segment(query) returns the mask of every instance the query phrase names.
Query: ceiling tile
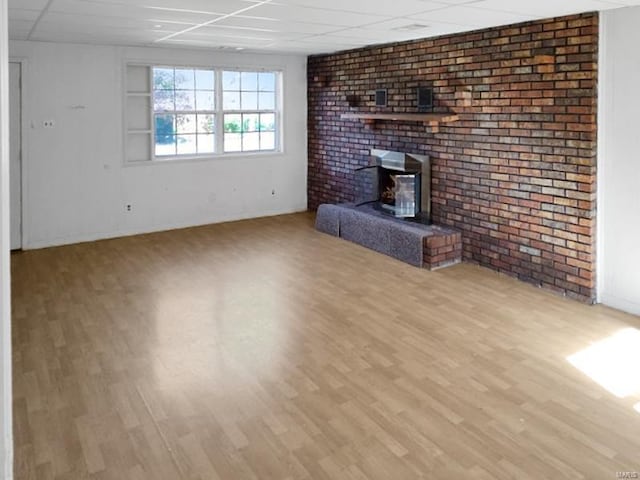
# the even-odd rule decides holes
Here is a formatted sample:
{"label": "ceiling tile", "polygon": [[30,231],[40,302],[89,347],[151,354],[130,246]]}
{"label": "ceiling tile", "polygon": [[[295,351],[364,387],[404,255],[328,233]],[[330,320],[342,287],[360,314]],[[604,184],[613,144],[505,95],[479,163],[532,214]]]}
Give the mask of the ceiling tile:
{"label": "ceiling tile", "polygon": [[182,21],[194,24],[198,24],[221,16],[221,15],[197,13],[182,10],[178,11],[170,11],[148,7],[143,7],[132,4],[122,5],[112,4],[104,2],[91,2],[80,0],[55,0],[48,12],[47,17],[54,14],[64,14],[83,15],[96,18],[103,17],[112,17],[134,19],[152,19]]}
{"label": "ceiling tile", "polygon": [[8,11],[8,15],[9,21],[22,20],[26,20],[33,21],[37,20],[38,16],[40,15],[40,11],[36,10],[10,8]]}
{"label": "ceiling tile", "polygon": [[323,43],[333,45],[338,45],[343,46],[348,45],[348,48],[355,48],[370,45],[371,41],[367,39],[358,38],[350,37],[345,37],[338,35],[324,35],[320,36],[311,36],[298,40],[302,43],[313,43],[317,41]]}
{"label": "ceiling tile", "polygon": [[357,26],[364,25],[389,18],[388,16],[365,13],[343,12],[339,14],[332,10],[287,5],[265,4],[251,10],[251,15],[284,20],[289,21],[298,21],[308,23],[333,24],[337,26]]}
{"label": "ceiling tile", "polygon": [[[431,28],[439,29],[439,26],[448,25],[460,26],[464,27],[464,25],[454,24],[455,23],[448,24],[444,22],[430,22],[418,20],[416,15],[409,17],[400,17],[375,23],[360,27],[353,27],[353,30],[363,30],[375,32],[380,36],[384,36],[388,33],[401,32],[415,27],[414,33],[416,37],[424,36]],[[419,25],[425,28],[418,29]]]}
{"label": "ceiling tile", "polygon": [[[393,41],[401,41],[419,38],[425,38],[438,36],[467,30],[468,26],[452,24],[418,22],[413,18],[401,18],[363,27],[358,27],[337,31],[332,34],[347,38],[351,37],[367,39],[374,43],[380,43],[380,37]],[[418,28],[419,25],[424,25],[424,28]],[[412,28],[409,30],[403,30],[408,27]]]}
{"label": "ceiling tile", "polygon": [[9,0],[8,5],[9,9],[19,9],[36,10],[40,11],[46,7],[48,0]]}
{"label": "ceiling tile", "polygon": [[[178,12],[182,11],[185,12],[209,14],[228,14],[253,5],[260,3],[260,0],[75,0],[75,3],[80,3],[85,4],[88,9],[109,9],[116,10],[124,8],[136,8],[156,10],[166,10]],[[60,0],[54,0],[52,8],[56,10],[67,7],[58,5],[67,5]]]}
{"label": "ceiling tile", "polygon": [[216,25],[223,25],[262,29],[284,32],[290,32],[314,34],[328,33],[344,27],[338,27],[334,24],[309,23],[305,22],[285,20],[270,18],[243,16],[233,16],[216,23]]}
{"label": "ceiling tile", "polygon": [[269,47],[271,50],[282,51],[295,52],[307,54],[314,54],[331,53],[346,50],[357,48],[350,44],[339,44],[325,43],[321,41],[306,42],[302,41],[297,41],[295,42],[274,44]]}
{"label": "ceiling tile", "polygon": [[150,43],[145,32],[140,32],[132,31],[127,35],[121,34],[117,37],[113,33],[97,32],[71,32],[59,30],[57,31],[51,31],[44,34],[34,34],[30,39],[36,41],[44,41],[57,42],[82,43],[104,45],[146,45]]}
{"label": "ceiling tile", "polygon": [[191,35],[203,37],[207,36],[212,37],[244,38],[261,39],[265,41],[273,42],[277,40],[291,40],[303,38],[310,36],[308,32],[294,32],[266,31],[255,31],[221,28],[217,28],[213,27],[204,27],[193,31],[188,34],[182,35],[179,37],[182,38]]}
{"label": "ceiling tile", "polygon": [[485,0],[472,6],[476,8],[502,11],[534,16],[540,18],[545,18],[577,13],[600,10],[604,8],[610,8],[616,6],[612,4],[597,0],[537,0],[529,2],[516,3],[512,0]]}
{"label": "ceiling tile", "polygon": [[116,29],[107,26],[85,25],[75,25],[71,27],[63,29],[56,28],[56,24],[45,23],[32,34],[31,39],[36,40],[41,40],[58,34],[68,36],[76,35],[79,36],[89,36],[105,38],[111,36],[118,39],[119,43],[124,39],[137,39],[142,44],[148,45],[161,36],[167,33],[162,31],[157,31],[152,28],[120,28]]}
{"label": "ceiling tile", "polygon": [[[482,1],[483,0],[433,0],[436,1],[441,4],[450,5],[469,5],[478,3]],[[513,0],[516,1],[518,0]]]}
{"label": "ceiling tile", "polygon": [[427,23],[432,22],[440,22],[479,27],[484,27],[490,25],[496,26],[526,21],[531,20],[535,16],[502,11],[481,9],[474,6],[452,6],[444,8],[417,14],[412,16],[413,19],[423,21]]}
{"label": "ceiling tile", "polygon": [[187,33],[176,38],[182,41],[188,40],[215,41],[223,45],[235,41],[249,43],[271,43],[275,41],[275,38],[267,35],[254,35],[246,34],[248,35],[235,34],[228,32],[219,32],[212,31],[206,32],[201,29]]}
{"label": "ceiling tile", "polygon": [[321,3],[316,0],[279,0],[278,3],[283,5],[321,8],[327,10],[334,10],[343,12],[370,13],[375,13],[376,15],[395,16],[402,16],[425,11],[431,9],[443,8],[443,4],[432,0],[408,0],[382,1],[376,2],[374,9],[371,0],[323,0]]}
{"label": "ceiling tile", "polygon": [[10,39],[15,40],[26,40],[33,26],[34,22],[27,20],[11,20],[9,24],[9,30],[8,35]]}
{"label": "ceiling tile", "polygon": [[38,25],[37,31],[60,28],[67,30],[72,30],[78,27],[92,29],[148,29],[153,28],[157,25],[161,25],[158,29],[166,30],[170,32],[175,31],[180,31],[193,24],[181,22],[164,22],[159,19],[146,19],[123,17],[102,16],[98,17],[92,17],[84,15],[79,15],[55,13],[48,13]]}

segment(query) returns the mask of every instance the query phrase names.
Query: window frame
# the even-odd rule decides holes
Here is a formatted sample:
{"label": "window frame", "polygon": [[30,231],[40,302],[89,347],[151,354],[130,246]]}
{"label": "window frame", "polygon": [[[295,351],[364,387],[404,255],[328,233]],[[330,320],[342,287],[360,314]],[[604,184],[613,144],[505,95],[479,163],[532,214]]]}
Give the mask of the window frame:
{"label": "window frame", "polygon": [[[216,69],[209,67],[192,67],[156,65],[150,67],[152,121],[151,126],[153,142],[152,146],[153,160],[158,161],[163,161],[166,159],[179,159],[185,157],[194,157],[207,156],[215,154],[217,149],[217,121],[218,113],[217,109],[216,76]],[[160,69],[164,68],[174,70],[175,76],[175,70],[179,69],[197,71],[197,70],[213,72],[214,78],[213,92],[214,110],[199,110],[195,108],[192,110],[177,110],[175,102],[175,92],[179,90],[174,87],[171,91],[174,91],[174,109],[169,111],[156,112],[154,108],[155,100],[155,88],[153,70],[157,68]],[[197,117],[200,115],[212,115],[214,118],[214,130],[213,134],[214,142],[214,151],[210,152],[181,154],[177,153],[177,147],[174,155],[156,155],[156,121],[158,116],[169,115],[173,116],[176,122],[179,115],[192,115],[196,117],[196,122],[194,134],[196,137],[196,146],[198,139],[198,124]],[[197,102],[197,85],[194,81],[194,102]],[[176,124],[174,134],[175,138],[179,136]]]}
{"label": "window frame", "polygon": [[[222,119],[222,135],[224,138],[224,115],[249,115],[256,114],[259,116],[262,114],[274,114],[274,148],[269,150],[247,150],[224,152],[224,143],[221,144],[222,148],[221,154],[228,155],[253,154],[267,152],[280,152],[280,132],[279,115],[281,110],[279,94],[282,87],[281,72],[267,69],[245,68],[225,68],[221,70],[219,78],[220,84],[220,95]],[[270,73],[275,73],[274,90],[274,110],[246,109],[224,110],[223,72],[237,72],[241,73],[245,72]],[[241,98],[244,91],[241,88],[238,92]],[[255,91],[259,96],[260,89]],[[241,132],[241,142],[242,138],[243,131]]]}
{"label": "window frame", "polygon": [[[168,61],[149,62],[126,59],[123,66],[123,147],[123,159],[125,165],[154,165],[179,162],[200,161],[221,158],[280,155],[284,153],[283,110],[284,105],[283,96],[285,68],[276,66],[250,66],[246,65],[229,67],[218,65],[197,64]],[[214,153],[181,154],[157,156],[155,152],[156,131],[155,124],[153,68],[198,69],[210,70],[214,72],[214,112],[202,110],[202,113],[214,115]],[[224,71],[251,72],[266,72],[275,74],[274,110],[224,110],[222,80]],[[224,152],[224,114],[242,114],[258,113],[274,113],[274,148],[269,150],[255,150]],[[128,147],[130,135],[135,134],[135,129],[130,129],[128,116],[129,98],[139,94],[129,90],[128,79],[129,67],[146,67],[148,75],[148,86],[149,108],[148,115],[150,128],[149,139],[149,159],[142,159],[130,160]],[[169,114],[198,114],[198,110],[181,112],[169,112]]]}

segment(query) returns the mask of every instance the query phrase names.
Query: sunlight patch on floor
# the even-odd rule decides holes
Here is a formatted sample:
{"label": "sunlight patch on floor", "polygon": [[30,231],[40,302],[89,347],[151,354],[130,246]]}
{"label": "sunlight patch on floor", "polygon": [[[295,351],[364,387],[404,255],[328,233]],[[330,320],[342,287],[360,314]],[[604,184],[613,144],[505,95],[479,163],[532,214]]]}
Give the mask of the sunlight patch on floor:
{"label": "sunlight patch on floor", "polygon": [[[640,330],[633,328],[626,328],[566,358],[570,363],[614,395],[623,398],[640,392]],[[634,407],[640,412],[640,403]]]}

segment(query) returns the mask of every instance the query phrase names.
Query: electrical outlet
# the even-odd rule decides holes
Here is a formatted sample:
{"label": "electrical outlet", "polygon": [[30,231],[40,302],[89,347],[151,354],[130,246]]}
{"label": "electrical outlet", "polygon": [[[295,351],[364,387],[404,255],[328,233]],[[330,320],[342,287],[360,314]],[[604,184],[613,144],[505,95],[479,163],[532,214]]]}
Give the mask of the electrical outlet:
{"label": "electrical outlet", "polygon": [[53,120],[44,120],[43,123],[43,127],[46,128],[54,128],[55,124]]}
{"label": "electrical outlet", "polygon": [[127,204],[125,207],[125,209],[127,212],[131,212],[132,210],[132,206],[131,204]]}

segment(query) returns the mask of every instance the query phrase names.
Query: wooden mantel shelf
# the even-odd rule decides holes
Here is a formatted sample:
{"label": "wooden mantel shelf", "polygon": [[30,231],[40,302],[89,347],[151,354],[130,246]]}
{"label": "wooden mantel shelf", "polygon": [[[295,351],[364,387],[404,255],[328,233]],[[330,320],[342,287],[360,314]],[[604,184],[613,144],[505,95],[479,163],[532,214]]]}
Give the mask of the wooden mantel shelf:
{"label": "wooden mantel shelf", "polygon": [[352,120],[361,120],[369,125],[373,125],[377,120],[398,121],[411,121],[420,122],[429,127],[433,133],[437,133],[439,124],[444,123],[458,121],[458,115],[451,113],[345,113],[340,116],[341,119]]}

